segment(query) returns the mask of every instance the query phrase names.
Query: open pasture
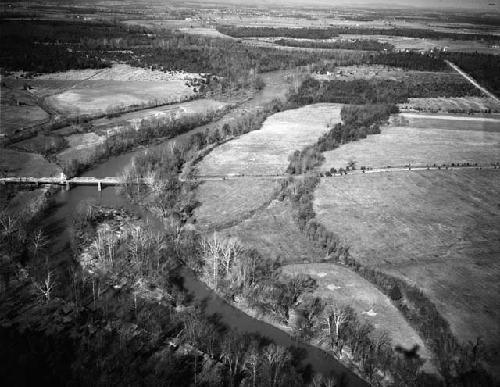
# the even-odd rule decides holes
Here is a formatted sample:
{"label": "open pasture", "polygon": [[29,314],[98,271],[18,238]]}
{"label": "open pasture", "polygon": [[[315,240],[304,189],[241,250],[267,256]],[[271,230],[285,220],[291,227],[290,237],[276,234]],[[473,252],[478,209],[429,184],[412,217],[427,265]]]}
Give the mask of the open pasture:
{"label": "open pasture", "polygon": [[74,159],[84,164],[93,158],[96,152],[96,147],[104,143],[107,137],[103,136],[100,136],[94,133],[84,133],[82,134],[73,134],[65,138],[68,144],[68,147],[57,154],[57,159],[60,164],[64,165]]}
{"label": "open pasture", "polygon": [[60,167],[47,161],[45,158],[40,155],[32,153],[22,152],[4,148],[2,148],[0,152],[0,172],[5,176],[36,177],[45,177],[58,176],[62,171]]}
{"label": "open pasture", "polygon": [[267,118],[260,130],[253,131],[218,147],[200,162],[198,170],[200,175],[224,175],[233,174],[256,175],[275,175],[284,173],[288,165],[288,158],[291,153],[315,142],[322,134],[328,130],[327,124],[331,122],[340,122],[340,115],[341,105],[335,104],[315,104],[278,113]]}
{"label": "open pasture", "polygon": [[459,340],[475,340],[478,335],[488,339],[498,358],[500,345],[500,298],[500,263],[498,259],[500,248],[499,206],[500,174],[498,170],[437,170],[431,171],[350,175],[336,179],[323,179],[315,194],[314,209],[320,222],[340,237],[360,263],[385,271],[421,288],[435,304],[446,319]]}
{"label": "open pasture", "polygon": [[388,43],[394,45],[396,50],[411,50],[428,51],[435,48],[446,49],[451,52],[475,52],[487,54],[492,54],[496,55],[500,54],[500,48],[490,43],[477,40],[471,41],[444,39],[434,39],[396,36],[384,35],[370,35],[348,34],[342,34],[341,37],[345,39],[373,39],[383,43]]}
{"label": "open pasture", "polygon": [[393,304],[389,298],[368,281],[346,267],[328,263],[316,263],[312,264],[295,264],[284,266],[282,270],[285,273],[294,275],[299,274],[306,274],[317,280],[318,288],[313,295],[319,297],[328,304],[345,305],[352,307],[359,319],[372,324],[375,329],[372,335],[379,336],[386,331],[393,347],[399,345],[405,348],[412,348],[415,344],[420,346],[419,354],[423,359],[428,360],[430,355],[420,336],[409,324]]}
{"label": "open pasture", "polygon": [[7,137],[25,129],[47,121],[49,116],[45,111],[38,106],[32,105],[0,105],[0,133],[6,135]]}
{"label": "open pasture", "polygon": [[131,106],[152,105],[179,102],[183,101],[195,96],[194,90],[186,85],[186,81],[182,80],[176,80],[159,82],[145,81],[104,81],[89,80],[81,83],[76,87],[65,91],[47,98],[47,103],[54,109],[62,114],[72,116],[82,114],[100,114],[108,112],[112,112],[116,109],[122,109]]}
{"label": "open pasture", "polygon": [[259,211],[252,217],[236,225],[221,232],[225,237],[238,239],[239,243],[248,248],[253,248],[260,252],[263,256],[278,261],[286,263],[309,262],[315,262],[325,257],[323,251],[310,241],[298,227],[292,216],[292,209],[290,203],[273,200],[267,207]]}
{"label": "open pasture", "polygon": [[69,70],[69,71],[45,74],[36,77],[35,80],[48,80],[71,81],[100,80],[111,81],[161,81],[184,80],[189,80],[199,78],[200,74],[189,73],[180,71],[169,71],[165,72],[161,71],[135,67],[125,64],[114,64],[112,67],[101,69]]}
{"label": "open pasture", "polygon": [[461,98],[409,98],[409,102],[398,105],[401,112],[409,111],[436,112],[463,113],[500,113],[500,103],[491,98],[479,97],[463,97]]}
{"label": "open pasture", "polygon": [[[413,117],[414,121],[407,126],[390,126],[381,128],[381,134],[371,135],[364,139],[346,144],[332,151],[324,152],[325,161],[320,169],[327,170],[333,167],[338,168],[344,168],[350,161],[354,161],[358,168],[362,166],[380,168],[389,166],[418,165],[424,165],[460,163],[475,163],[487,165],[500,161],[500,121],[466,117],[431,118]],[[404,114],[407,120],[411,118]]]}
{"label": "open pasture", "polygon": [[224,180],[204,181],[197,189],[197,200],[203,204],[195,209],[195,217],[197,221],[197,227],[203,230],[210,228],[224,228],[229,227],[250,216],[258,209],[270,201],[279,188],[279,184],[273,180],[262,178],[247,178],[243,179],[230,179]]}
{"label": "open pasture", "polygon": [[227,102],[223,102],[210,99],[199,99],[172,105],[168,105],[150,109],[127,113],[113,118],[101,118],[92,122],[93,130],[101,131],[105,131],[109,134],[119,132],[125,128],[133,128],[137,130],[144,124],[159,124],[181,120],[186,117],[205,114],[217,113],[231,105]]}

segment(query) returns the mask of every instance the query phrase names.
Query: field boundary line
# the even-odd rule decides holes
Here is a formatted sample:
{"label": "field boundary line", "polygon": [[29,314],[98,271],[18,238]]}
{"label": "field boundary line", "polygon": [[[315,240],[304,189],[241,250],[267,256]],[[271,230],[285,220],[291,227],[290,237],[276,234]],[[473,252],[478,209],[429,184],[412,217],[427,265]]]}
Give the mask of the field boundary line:
{"label": "field boundary line", "polygon": [[474,86],[478,88],[478,89],[489,97],[493,99],[498,103],[500,103],[500,99],[497,97],[492,93],[483,87],[471,76],[458,67],[457,65],[447,60],[444,61]]}

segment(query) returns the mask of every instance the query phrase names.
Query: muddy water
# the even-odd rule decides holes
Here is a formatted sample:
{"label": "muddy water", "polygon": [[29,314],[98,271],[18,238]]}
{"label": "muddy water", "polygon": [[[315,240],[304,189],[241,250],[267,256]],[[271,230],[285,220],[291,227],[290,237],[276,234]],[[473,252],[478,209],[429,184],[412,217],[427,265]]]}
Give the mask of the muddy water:
{"label": "muddy water", "polygon": [[[255,333],[271,340],[280,345],[289,347],[296,346],[302,350],[304,354],[303,365],[309,365],[314,371],[327,375],[332,374],[344,381],[343,385],[352,387],[367,386],[367,384],[335,359],[315,347],[296,342],[286,333],[268,324],[250,317],[232,306],[219,297],[196,278],[193,273],[186,269],[182,272],[185,288],[198,300],[206,300],[206,313],[219,315],[222,322],[231,328],[242,332]],[[54,242],[53,259],[62,262],[69,262],[72,254],[70,243],[69,227],[72,219],[82,201],[92,200],[104,206],[124,207],[144,213],[140,209],[133,206],[123,197],[118,195],[114,187],[106,187],[99,193],[95,187],[78,186],[68,191],[62,190],[55,194],[55,205],[53,210],[45,220],[42,225]],[[133,157],[145,149],[140,149],[110,159],[85,173],[84,176],[102,177],[119,175],[125,165],[129,163]],[[266,102],[270,96],[283,89],[283,85],[271,85],[277,89],[269,92],[266,97],[258,99],[257,103]]]}

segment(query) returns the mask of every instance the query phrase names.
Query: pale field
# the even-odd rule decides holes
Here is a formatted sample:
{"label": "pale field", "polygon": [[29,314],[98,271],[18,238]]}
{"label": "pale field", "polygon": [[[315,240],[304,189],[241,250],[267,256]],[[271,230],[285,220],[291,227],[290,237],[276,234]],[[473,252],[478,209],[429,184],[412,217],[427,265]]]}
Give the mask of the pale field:
{"label": "pale field", "polygon": [[215,228],[219,229],[229,227],[233,224],[251,216],[255,211],[270,201],[279,188],[278,182],[263,178],[246,178],[244,179],[233,179],[213,181],[204,181],[198,187],[196,193],[196,199],[203,204],[195,209],[194,215],[196,219],[197,228],[204,230]]}
{"label": "pale field", "polygon": [[[294,274],[306,274],[317,280],[318,288],[312,295],[319,297],[328,304],[345,305],[352,307],[359,319],[373,325],[375,329],[373,333],[374,338],[386,332],[393,347],[399,345],[405,348],[411,348],[415,345],[420,345],[419,354],[424,360],[429,360],[431,356],[420,336],[409,324],[387,296],[385,295],[372,284],[345,266],[328,263],[316,263],[312,264],[293,264],[282,267],[283,273]],[[426,368],[430,367],[429,363]]]}
{"label": "pale field", "polygon": [[49,116],[45,111],[38,106],[20,105],[22,106],[12,105],[0,105],[0,133],[4,134],[8,136],[15,133],[17,131],[21,131],[25,128],[31,127],[44,122],[48,120]]}
{"label": "pale field", "polygon": [[66,115],[93,114],[98,114],[107,112],[111,109],[124,108],[136,105],[149,104],[163,104],[175,102],[181,102],[195,96],[194,90],[186,85],[186,81],[182,80],[160,81],[121,81],[105,80],[99,81],[93,80],[89,80],[81,83],[75,87],[58,94],[47,97],[46,102],[54,109],[60,113]]}
{"label": "pale field", "polygon": [[253,248],[259,251],[264,257],[287,263],[292,263],[315,262],[327,257],[322,250],[322,249],[310,242],[304,233],[300,231],[292,216],[292,209],[290,203],[273,200],[266,208],[259,211],[252,217],[245,220],[232,227],[221,232],[226,238],[233,238],[239,241],[239,243],[248,248]]}
{"label": "pale field", "polygon": [[327,125],[331,121],[340,123],[340,116],[341,104],[315,104],[275,114],[267,118],[260,130],[253,131],[218,147],[201,161],[198,167],[199,175],[223,175],[234,174],[257,175],[273,175],[285,173],[288,164],[288,157],[294,150],[301,150],[304,146],[312,144],[324,133],[328,130]]}
{"label": "pale field", "polygon": [[388,43],[394,45],[396,50],[406,50],[404,49],[427,51],[437,47],[442,49],[446,47],[448,51],[459,52],[476,52],[495,55],[500,54],[500,48],[494,47],[489,42],[475,41],[466,41],[446,39],[442,39],[440,40],[434,39],[407,37],[379,35],[368,35],[342,34],[341,37],[348,39],[372,39],[384,43]]}
{"label": "pale field", "polygon": [[138,130],[142,122],[148,122],[152,124],[159,122],[170,122],[180,120],[183,118],[195,115],[219,112],[230,106],[230,103],[218,101],[210,99],[197,99],[197,100],[153,108],[136,112],[127,113],[115,118],[101,118],[92,122],[93,130],[105,131],[109,134],[117,133],[126,128],[133,128]]}
{"label": "pale field", "polygon": [[456,337],[462,341],[475,340],[477,336],[482,336],[493,353],[495,361],[500,359],[500,297],[500,263],[498,254],[500,250],[500,174],[498,170],[435,170],[430,171],[352,175],[334,179],[323,179],[315,194],[314,209],[320,222],[339,236],[344,243],[349,246],[353,257],[363,264],[387,272],[421,288],[448,321]]}
{"label": "pale field", "polygon": [[325,160],[320,170],[328,170],[333,167],[338,168],[344,168],[351,160],[355,161],[358,168],[362,166],[376,168],[402,166],[410,163],[414,165],[431,165],[436,164],[467,163],[489,165],[493,162],[500,162],[500,120],[490,120],[481,118],[459,117],[452,119],[426,118],[418,117],[408,126],[389,126],[381,128],[381,134],[368,136],[364,139],[346,144],[331,151],[324,152]]}
{"label": "pale field", "polygon": [[400,104],[399,107],[400,111],[411,111],[442,112],[462,112],[466,113],[470,112],[477,113],[490,111],[492,113],[500,113],[500,103],[491,98],[481,97],[464,97],[460,98],[409,98],[409,103]]}
{"label": "pale field", "polygon": [[49,80],[72,81],[97,80],[132,81],[161,81],[184,80],[189,80],[199,78],[201,74],[190,73],[179,71],[168,71],[166,72],[130,66],[126,64],[116,64],[109,68],[99,69],[71,70],[63,72],[50,73],[37,76],[34,80]]}
{"label": "pale field", "polygon": [[58,176],[62,171],[60,167],[47,161],[47,160],[40,155],[32,153],[22,152],[17,151],[5,148],[0,148],[0,171],[8,176],[31,177],[45,177]]}
{"label": "pale field", "polygon": [[68,143],[68,147],[57,154],[57,159],[59,163],[63,164],[73,159],[77,160],[82,163],[85,163],[90,160],[95,155],[97,146],[102,144],[106,141],[106,136],[100,136],[94,133],[85,133],[83,134],[73,134],[65,138]]}
{"label": "pale field", "polygon": [[459,74],[453,71],[431,72],[424,71],[406,70],[399,68],[380,65],[353,65],[351,66],[337,66],[334,71],[326,74],[314,73],[313,77],[320,80],[341,80],[346,81],[350,80],[371,79],[378,79],[399,81],[406,80],[414,80],[422,82],[439,82],[460,84],[468,85],[468,82]]}

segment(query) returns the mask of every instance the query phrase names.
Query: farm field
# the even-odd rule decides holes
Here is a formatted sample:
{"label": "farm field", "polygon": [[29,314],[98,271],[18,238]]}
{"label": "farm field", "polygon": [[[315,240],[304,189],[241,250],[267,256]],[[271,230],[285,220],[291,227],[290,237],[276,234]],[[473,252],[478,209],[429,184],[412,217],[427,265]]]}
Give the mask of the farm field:
{"label": "farm field", "polygon": [[322,170],[328,170],[333,167],[338,168],[344,168],[351,161],[355,161],[358,168],[362,166],[377,168],[391,166],[401,166],[410,163],[415,165],[463,163],[467,162],[487,165],[500,161],[500,120],[467,117],[433,116],[409,116],[405,114],[398,119],[414,120],[404,123],[410,126],[401,126],[401,121],[395,125],[381,127],[381,134],[371,135],[364,139],[346,144],[332,151],[324,152],[325,161],[321,167]]}
{"label": "farm field", "polygon": [[[411,348],[415,345],[420,346],[419,353],[422,359],[429,360],[431,356],[421,338],[405,319],[387,296],[378,290],[374,285],[346,267],[329,263],[315,263],[311,264],[291,264],[283,267],[283,272],[289,274],[306,274],[317,280],[318,288],[312,295],[319,297],[329,305],[334,302],[338,305],[350,305],[361,320],[372,324],[375,329],[372,335],[379,336],[386,331],[393,346],[399,345],[405,348]],[[423,368],[428,370],[433,367],[427,363]]]}
{"label": "farm field", "polygon": [[330,121],[340,122],[340,114],[341,104],[315,104],[275,114],[266,119],[261,129],[246,134],[234,140],[228,142],[218,147],[200,162],[198,169],[200,175],[223,175],[234,174],[257,175],[274,175],[284,173],[288,165],[288,157],[293,151],[301,149],[305,146],[314,143],[319,136],[328,130],[327,125]]}
{"label": "farm field", "polygon": [[6,135],[7,137],[13,134],[17,131],[22,131],[24,128],[33,126],[44,122],[48,120],[49,116],[45,111],[38,106],[34,105],[23,105],[19,106],[7,105],[0,105],[0,133]]}
{"label": "farm field", "polygon": [[473,113],[500,113],[500,103],[491,98],[481,97],[464,97],[460,98],[409,98],[408,103],[398,105],[401,112],[411,111],[433,112],[466,113],[472,112]]}
{"label": "farm field", "polygon": [[500,48],[493,46],[487,42],[477,41],[466,41],[446,39],[427,39],[409,37],[378,35],[370,35],[342,34],[341,37],[347,39],[373,39],[383,43],[388,43],[394,45],[397,50],[403,50],[407,49],[412,50],[419,50],[426,51],[435,48],[443,48],[447,47],[447,51],[454,52],[475,52],[487,54],[492,54],[496,55],[500,54]]}
{"label": "farm field", "polygon": [[43,177],[58,176],[62,171],[60,167],[48,161],[40,155],[32,153],[22,152],[4,148],[2,148],[0,154],[0,171],[3,175],[8,176],[33,177]]}
{"label": "farm field", "polygon": [[[288,164],[288,156],[295,150],[315,142],[320,135],[327,130],[327,123],[331,120],[340,121],[340,105],[334,104],[317,104],[274,114],[267,118],[260,130],[256,130],[218,146],[197,165],[197,176],[227,176],[232,174],[250,176],[272,176],[284,174]],[[250,179],[246,178],[215,181],[206,181],[197,187],[197,200],[202,204],[195,210],[195,215],[202,229],[210,227],[220,227],[224,225],[229,225],[246,217],[254,211],[271,200],[278,183],[265,179]]]}
{"label": "farm field", "polygon": [[81,83],[76,87],[58,94],[48,97],[46,101],[52,108],[62,114],[73,116],[81,114],[96,114],[103,113],[130,106],[162,104],[179,102],[194,97],[196,94],[193,89],[187,86],[185,80],[175,80],[159,82],[147,81],[121,81],[105,80],[101,81],[89,80]]}
{"label": "farm field", "polygon": [[65,72],[58,72],[39,75],[34,80],[48,80],[71,81],[99,80],[128,81],[161,81],[184,80],[192,80],[200,77],[200,74],[189,73],[180,71],[168,71],[166,72],[135,67],[125,64],[114,64],[112,67],[101,69],[69,70]]}
{"label": "farm field", "polygon": [[252,217],[245,220],[232,227],[221,231],[224,236],[237,239],[242,245],[248,248],[254,248],[260,252],[263,256],[285,263],[294,263],[315,262],[325,257],[322,250],[309,241],[303,232],[301,232],[293,218],[291,205],[286,201],[273,200],[266,208],[259,211]]}
{"label": "farm field", "polygon": [[[499,209],[500,175],[497,170],[448,170],[377,174],[369,175],[351,175],[336,179],[323,179],[315,193],[314,209],[318,220],[341,238],[346,245],[350,246],[353,257],[363,264],[392,274],[422,289],[449,322],[453,332],[462,341],[475,340],[478,335],[488,338],[487,345],[498,349],[500,342],[500,302],[498,296],[500,292],[500,269],[498,258],[500,247]],[[492,353],[496,360],[500,359],[500,353]]]}
{"label": "farm field", "polygon": [[59,164],[64,165],[72,160],[77,160],[81,163],[86,163],[93,158],[96,152],[96,147],[104,143],[107,137],[103,136],[100,136],[95,133],[84,133],[82,134],[73,134],[65,138],[68,144],[68,147],[60,152],[56,156]]}
{"label": "farm field", "polygon": [[201,230],[206,230],[210,228],[223,228],[228,227],[250,216],[258,209],[271,200],[275,193],[279,188],[279,184],[273,180],[262,178],[247,178],[243,179],[234,179],[210,181],[205,181],[201,183],[197,189],[197,200],[203,204],[195,209],[195,217],[197,221],[197,227]]}
{"label": "farm field", "polygon": [[141,124],[145,122],[156,123],[171,122],[175,120],[181,120],[182,118],[201,114],[217,113],[230,106],[230,103],[204,98],[172,105],[168,105],[135,112],[127,113],[115,118],[103,118],[92,121],[93,130],[101,131],[105,131],[109,134],[118,132],[125,128],[130,128],[139,129]]}

